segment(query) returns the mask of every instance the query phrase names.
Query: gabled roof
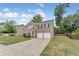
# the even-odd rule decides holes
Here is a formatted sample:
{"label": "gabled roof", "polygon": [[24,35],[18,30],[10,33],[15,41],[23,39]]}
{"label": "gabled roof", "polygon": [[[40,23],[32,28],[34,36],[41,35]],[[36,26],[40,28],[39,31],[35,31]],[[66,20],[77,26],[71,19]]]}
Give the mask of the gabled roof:
{"label": "gabled roof", "polygon": [[[32,20],[25,25],[21,24],[23,25],[18,25],[15,27],[22,26],[26,26],[24,27],[34,24],[36,24],[32,22]],[[48,20],[46,21],[39,22],[41,23],[52,22],[55,20]],[[35,23],[38,24],[40,23]]]}
{"label": "gabled roof", "polygon": [[31,21],[26,24],[26,25],[33,24],[32,19]]}
{"label": "gabled roof", "polygon": [[49,20],[45,21],[42,21],[42,23],[45,22],[53,22],[55,20]]}
{"label": "gabled roof", "polygon": [[[50,22],[54,22],[54,20],[49,20],[40,22],[41,23]],[[32,19],[30,22],[25,25],[34,24],[32,21]],[[37,22],[37,24],[38,24],[38,23]]]}
{"label": "gabled roof", "polygon": [[22,23],[21,25],[18,25],[14,27],[24,26]]}

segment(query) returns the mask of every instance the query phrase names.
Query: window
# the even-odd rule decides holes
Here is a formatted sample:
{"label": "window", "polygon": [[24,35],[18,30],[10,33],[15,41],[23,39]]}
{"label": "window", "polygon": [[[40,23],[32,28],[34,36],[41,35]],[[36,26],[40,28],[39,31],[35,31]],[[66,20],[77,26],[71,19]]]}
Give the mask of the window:
{"label": "window", "polygon": [[44,28],[46,28],[46,24],[44,24]]}
{"label": "window", "polygon": [[41,28],[42,28],[42,24],[40,24],[36,27]]}
{"label": "window", "polygon": [[41,27],[42,29],[42,25],[41,23]]}
{"label": "window", "polygon": [[48,27],[49,29],[50,25],[49,23],[47,27]]}

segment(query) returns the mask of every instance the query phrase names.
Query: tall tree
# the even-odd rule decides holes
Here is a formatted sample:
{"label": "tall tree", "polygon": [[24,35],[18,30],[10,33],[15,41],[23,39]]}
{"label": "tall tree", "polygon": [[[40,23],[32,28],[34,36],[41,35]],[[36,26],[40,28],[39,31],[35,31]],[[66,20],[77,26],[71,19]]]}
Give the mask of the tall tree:
{"label": "tall tree", "polygon": [[35,23],[43,22],[42,21],[42,16],[39,14],[38,14],[34,16],[32,21]]}
{"label": "tall tree", "polygon": [[55,9],[54,14],[57,27],[61,22],[63,18],[63,14],[66,12],[66,8],[69,7],[69,3],[61,3],[57,5]]}

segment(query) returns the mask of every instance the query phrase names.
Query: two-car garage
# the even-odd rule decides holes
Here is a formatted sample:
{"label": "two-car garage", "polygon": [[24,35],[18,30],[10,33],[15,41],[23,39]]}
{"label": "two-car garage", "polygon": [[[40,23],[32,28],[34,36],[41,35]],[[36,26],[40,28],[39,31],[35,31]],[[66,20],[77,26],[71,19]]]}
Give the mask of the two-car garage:
{"label": "two-car garage", "polygon": [[51,33],[49,32],[45,33],[47,32],[43,33],[37,33],[37,38],[51,38]]}

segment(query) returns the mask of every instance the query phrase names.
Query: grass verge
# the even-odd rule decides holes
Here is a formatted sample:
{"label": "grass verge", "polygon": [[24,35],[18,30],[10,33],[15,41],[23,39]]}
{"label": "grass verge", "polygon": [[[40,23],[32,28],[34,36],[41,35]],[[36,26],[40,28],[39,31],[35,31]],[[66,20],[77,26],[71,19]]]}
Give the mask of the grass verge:
{"label": "grass verge", "polygon": [[0,36],[0,44],[7,45],[13,44],[25,41],[31,39],[29,38],[25,38],[22,36]]}

